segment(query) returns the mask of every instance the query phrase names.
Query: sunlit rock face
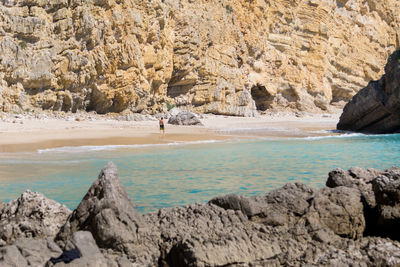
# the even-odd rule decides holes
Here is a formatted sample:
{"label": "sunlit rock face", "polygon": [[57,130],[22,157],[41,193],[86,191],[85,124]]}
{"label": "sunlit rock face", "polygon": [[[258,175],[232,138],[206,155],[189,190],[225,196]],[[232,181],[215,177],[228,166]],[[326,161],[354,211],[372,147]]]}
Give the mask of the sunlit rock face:
{"label": "sunlit rock face", "polygon": [[396,0],[371,1],[351,0],[291,0],[264,1],[148,0],[71,0],[8,0],[0,2],[0,110],[9,112],[35,108],[66,111],[93,110],[99,113],[130,111],[154,113],[164,111],[171,105],[182,106],[192,111],[244,116],[252,116],[261,111],[270,110],[308,111],[313,112],[330,110],[334,106],[342,107],[356,92],[381,75],[388,56],[400,43],[400,3]]}

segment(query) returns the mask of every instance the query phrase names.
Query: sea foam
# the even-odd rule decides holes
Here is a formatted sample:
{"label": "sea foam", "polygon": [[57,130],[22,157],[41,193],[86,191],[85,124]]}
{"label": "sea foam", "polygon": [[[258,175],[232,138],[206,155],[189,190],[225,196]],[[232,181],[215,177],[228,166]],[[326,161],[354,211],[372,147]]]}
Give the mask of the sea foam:
{"label": "sea foam", "polygon": [[167,147],[171,146],[190,145],[203,144],[219,142],[218,140],[203,140],[199,141],[176,141],[168,143],[162,144],[145,144],[123,145],[113,145],[91,146],[68,146],[52,148],[42,149],[37,150],[37,153],[41,154],[46,153],[82,153],[86,152],[105,151],[113,151],[123,149],[137,149],[151,147]]}

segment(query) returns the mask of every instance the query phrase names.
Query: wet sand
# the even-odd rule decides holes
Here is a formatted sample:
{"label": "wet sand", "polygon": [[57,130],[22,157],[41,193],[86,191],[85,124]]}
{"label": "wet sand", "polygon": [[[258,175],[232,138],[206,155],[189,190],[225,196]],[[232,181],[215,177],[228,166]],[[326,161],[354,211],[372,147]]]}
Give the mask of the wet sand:
{"label": "wet sand", "polygon": [[166,131],[164,136],[158,129],[158,121],[121,121],[104,118],[92,120],[85,120],[81,121],[56,119],[52,118],[44,119],[21,118],[11,121],[0,121],[0,153],[21,152],[32,152],[41,149],[69,146],[131,145],[138,144],[156,144],[191,141],[218,140],[223,140],[237,138],[252,138],[256,137],[271,138],[315,136],[334,134],[330,131],[335,130],[339,114],[327,115],[318,114],[300,117],[286,114],[280,114],[272,116],[266,115],[253,118],[209,115],[205,115],[200,119],[205,126],[178,126],[166,124]]}

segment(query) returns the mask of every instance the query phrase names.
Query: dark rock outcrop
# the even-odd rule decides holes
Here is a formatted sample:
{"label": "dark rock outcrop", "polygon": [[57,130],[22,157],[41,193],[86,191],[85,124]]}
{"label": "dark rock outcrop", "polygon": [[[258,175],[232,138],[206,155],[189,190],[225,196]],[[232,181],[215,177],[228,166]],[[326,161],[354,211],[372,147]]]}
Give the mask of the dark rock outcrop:
{"label": "dark rock outcrop", "polygon": [[19,267],[30,266],[43,266],[50,257],[54,257],[61,254],[61,250],[55,243],[51,238],[43,239],[20,238],[15,241],[13,245],[2,247],[0,247],[0,266],[15,266]]}
{"label": "dark rock outcrop", "polygon": [[[120,182],[117,175],[115,164],[109,163],[102,171],[78,207],[71,215],[57,236],[58,245],[49,239],[17,239],[12,245],[0,247],[0,266],[52,265],[46,261],[51,257],[58,257],[63,250],[78,249],[82,258],[73,260],[68,266],[259,266],[400,266],[400,243],[394,240],[399,226],[400,170],[395,168],[384,171],[368,170],[353,168],[347,171],[336,169],[330,173],[326,188],[316,189],[299,183],[288,184],[265,195],[247,198],[242,196],[230,195],[214,198],[208,203],[160,210],[156,213],[141,215],[137,213]],[[367,229],[373,226],[383,230],[374,232]],[[66,266],[63,262],[54,266]]]}
{"label": "dark rock outcrop", "polygon": [[249,198],[228,196],[215,198],[209,202],[218,205],[226,209],[231,209],[243,211],[252,221],[270,226],[280,226],[290,228],[296,227],[300,225],[309,232],[308,233],[314,236],[321,234],[321,229],[340,236],[356,239],[362,236],[365,226],[363,210],[360,194],[357,190],[343,187],[333,188],[335,189],[325,188],[320,190],[316,190],[302,184],[297,183],[284,185],[281,189],[274,190],[264,197],[259,197]]}
{"label": "dark rock outcrop", "polygon": [[197,115],[191,112],[187,111],[183,111],[174,116],[171,116],[168,121],[169,124],[180,125],[194,125],[203,126],[203,125]]}
{"label": "dark rock outcrop", "polygon": [[348,171],[344,171],[340,169],[336,169],[330,172],[327,184],[328,187],[344,186],[358,189],[361,195],[364,206],[364,216],[367,222],[366,234],[393,238],[391,239],[400,240],[400,235],[397,230],[400,226],[400,168],[393,168],[383,171],[379,171],[371,169],[365,170],[358,168],[353,168]]}
{"label": "dark rock outcrop", "polygon": [[0,245],[9,244],[21,237],[35,238],[46,237],[54,237],[63,225],[71,212],[67,207],[47,198],[40,193],[29,191],[31,190],[26,190],[18,199],[11,201],[0,210]]}
{"label": "dark rock outcrop", "polygon": [[136,242],[141,220],[132,201],[128,198],[127,194],[118,177],[116,166],[112,163],[108,163],[102,170],[98,178],[93,184],[81,202],[68,219],[67,223],[63,226],[57,237],[58,240],[65,241],[69,240],[76,231],[90,231],[100,247],[114,249],[118,251],[128,251],[134,242]]}
{"label": "dark rock outcrop", "polygon": [[365,170],[357,167],[353,167],[347,171],[345,171],[339,168],[335,169],[329,173],[328,178],[326,185],[331,188],[342,186],[353,188],[357,188],[361,195],[363,203],[367,206],[365,207],[370,210],[376,208],[376,202],[374,193],[372,189],[372,180],[378,176],[382,172],[372,169]]}
{"label": "dark rock outcrop", "polygon": [[391,55],[385,68],[385,75],[378,81],[371,81],[368,86],[358,92],[345,107],[336,129],[370,133],[396,133],[400,132],[400,50],[398,50]]}
{"label": "dark rock outcrop", "polygon": [[318,191],[311,202],[311,206],[306,216],[307,219],[314,231],[326,230],[330,230],[339,236],[354,239],[362,238],[365,228],[365,223],[363,210],[363,206],[360,193],[355,189],[343,187],[333,188],[324,188]]}
{"label": "dark rock outcrop", "polygon": [[382,230],[381,235],[395,239],[400,241],[400,235],[399,231],[400,225],[400,169],[397,168],[393,168],[386,171],[377,177],[373,182],[373,189],[375,196],[377,204],[377,228]]}

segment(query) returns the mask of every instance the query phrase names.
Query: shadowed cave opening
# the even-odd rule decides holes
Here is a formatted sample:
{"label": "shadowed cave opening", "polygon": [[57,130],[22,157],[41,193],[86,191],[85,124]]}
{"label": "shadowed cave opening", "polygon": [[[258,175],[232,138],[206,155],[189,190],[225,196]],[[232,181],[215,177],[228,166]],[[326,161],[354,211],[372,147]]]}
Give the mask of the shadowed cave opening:
{"label": "shadowed cave opening", "polygon": [[167,96],[173,98],[183,95],[185,95],[195,86],[196,82],[192,80],[188,79],[186,81],[185,77],[189,74],[186,72],[179,71],[174,69],[173,75],[172,76],[168,84],[167,89]]}
{"label": "shadowed cave opening", "polygon": [[264,111],[270,108],[271,105],[274,99],[274,98],[267,90],[265,86],[258,85],[251,87],[251,95],[253,99],[255,102],[257,110]]}
{"label": "shadowed cave opening", "polygon": [[173,98],[177,97],[181,95],[185,95],[192,89],[194,85],[193,84],[189,84],[187,85],[168,85],[167,90],[167,96]]}

